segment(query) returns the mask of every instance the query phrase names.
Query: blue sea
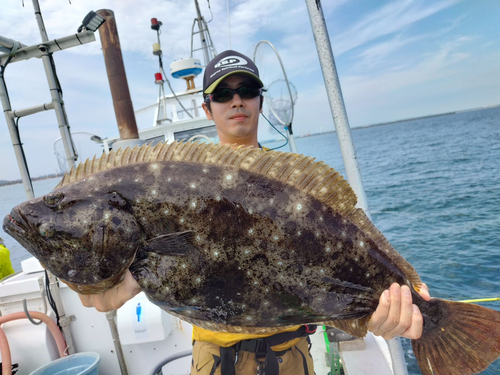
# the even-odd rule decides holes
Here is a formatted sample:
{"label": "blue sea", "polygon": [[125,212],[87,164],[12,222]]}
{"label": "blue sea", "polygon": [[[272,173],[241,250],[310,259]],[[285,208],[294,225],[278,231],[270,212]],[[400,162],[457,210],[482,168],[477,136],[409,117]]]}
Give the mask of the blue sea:
{"label": "blue sea", "polygon": [[[432,296],[455,300],[492,297],[500,297],[500,107],[356,129],[352,131],[373,221],[392,244],[415,268],[430,289]],[[345,175],[336,133],[329,133],[296,139],[298,151],[325,161]],[[25,200],[24,191],[21,185],[0,187],[0,217],[8,214],[14,205]],[[20,270],[20,261],[30,256],[19,245],[0,230],[0,236],[4,238],[11,251],[14,268]],[[410,374],[420,374],[408,340],[403,341]],[[33,183],[37,196],[47,193],[57,184],[58,180],[46,180]],[[496,361],[484,374],[500,374],[500,361]],[[482,305],[500,311],[500,302],[482,303]],[[265,147],[275,147],[278,143],[266,143]]]}

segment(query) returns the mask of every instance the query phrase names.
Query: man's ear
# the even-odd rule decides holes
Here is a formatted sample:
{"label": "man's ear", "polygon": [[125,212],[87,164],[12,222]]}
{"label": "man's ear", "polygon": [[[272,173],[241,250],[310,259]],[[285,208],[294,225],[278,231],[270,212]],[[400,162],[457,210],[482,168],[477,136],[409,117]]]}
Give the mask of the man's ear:
{"label": "man's ear", "polygon": [[203,102],[202,105],[202,107],[205,112],[206,116],[208,120],[213,120],[212,115],[207,106],[205,102]]}
{"label": "man's ear", "polygon": [[263,104],[264,98],[262,94],[260,97],[260,108],[259,113],[263,113]]}

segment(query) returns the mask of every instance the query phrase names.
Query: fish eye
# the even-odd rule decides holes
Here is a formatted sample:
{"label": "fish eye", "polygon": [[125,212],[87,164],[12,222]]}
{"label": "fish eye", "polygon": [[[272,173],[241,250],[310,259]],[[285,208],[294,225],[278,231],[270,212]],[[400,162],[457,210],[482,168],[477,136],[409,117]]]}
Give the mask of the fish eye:
{"label": "fish eye", "polygon": [[57,204],[64,198],[64,194],[61,192],[52,192],[44,196],[44,200],[49,206],[53,206]]}
{"label": "fish eye", "polygon": [[42,237],[49,238],[53,236],[54,234],[54,224],[50,223],[42,223],[39,228],[39,232]]}

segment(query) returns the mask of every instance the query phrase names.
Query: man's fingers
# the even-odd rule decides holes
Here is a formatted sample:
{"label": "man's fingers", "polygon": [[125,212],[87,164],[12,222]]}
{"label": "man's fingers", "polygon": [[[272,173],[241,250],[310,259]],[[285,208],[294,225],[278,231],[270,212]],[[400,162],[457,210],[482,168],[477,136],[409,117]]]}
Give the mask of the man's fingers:
{"label": "man's fingers", "polygon": [[412,323],[409,329],[401,334],[399,335],[410,339],[418,339],[421,337],[423,330],[423,317],[419,309],[416,305],[412,305]]}
{"label": "man's fingers", "polygon": [[[391,286],[391,309],[385,324],[380,327],[384,331],[383,335],[384,339],[388,340],[397,335],[400,335],[407,331],[412,325],[412,317],[413,313],[412,304],[412,299],[410,289],[405,285],[400,288],[398,284],[398,288]],[[392,306],[397,304],[397,308]]]}
{"label": "man's fingers", "polygon": [[375,334],[375,335],[379,336],[383,333],[380,330],[380,326],[384,323],[389,312],[390,306],[390,290],[385,290],[381,295],[379,300],[379,304],[375,312],[373,313],[369,323],[369,330]]}
{"label": "man's fingers", "polygon": [[431,301],[429,300],[431,299],[428,286],[424,283],[422,283],[419,293],[422,298],[427,301]]}
{"label": "man's fingers", "polygon": [[118,309],[126,302],[132,298],[142,290],[139,285],[133,277],[129,270],[121,284],[116,287],[101,293],[89,295],[78,295],[84,307],[93,307],[100,312],[105,312]]}

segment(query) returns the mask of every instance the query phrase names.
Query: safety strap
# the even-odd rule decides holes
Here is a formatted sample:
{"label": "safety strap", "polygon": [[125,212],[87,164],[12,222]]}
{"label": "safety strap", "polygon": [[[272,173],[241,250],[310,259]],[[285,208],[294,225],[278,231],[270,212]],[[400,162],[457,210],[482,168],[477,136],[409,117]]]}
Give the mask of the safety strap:
{"label": "safety strap", "polygon": [[228,348],[221,347],[220,351],[221,355],[221,375],[235,375],[235,362],[233,356],[234,352],[238,353],[241,350],[245,350],[256,354],[256,361],[258,357],[265,357],[265,375],[279,375],[279,367],[277,353],[270,349],[274,346],[282,344],[293,339],[309,335],[316,332],[316,325],[306,325],[300,327],[298,330],[289,332],[284,332],[260,339],[244,340]]}

